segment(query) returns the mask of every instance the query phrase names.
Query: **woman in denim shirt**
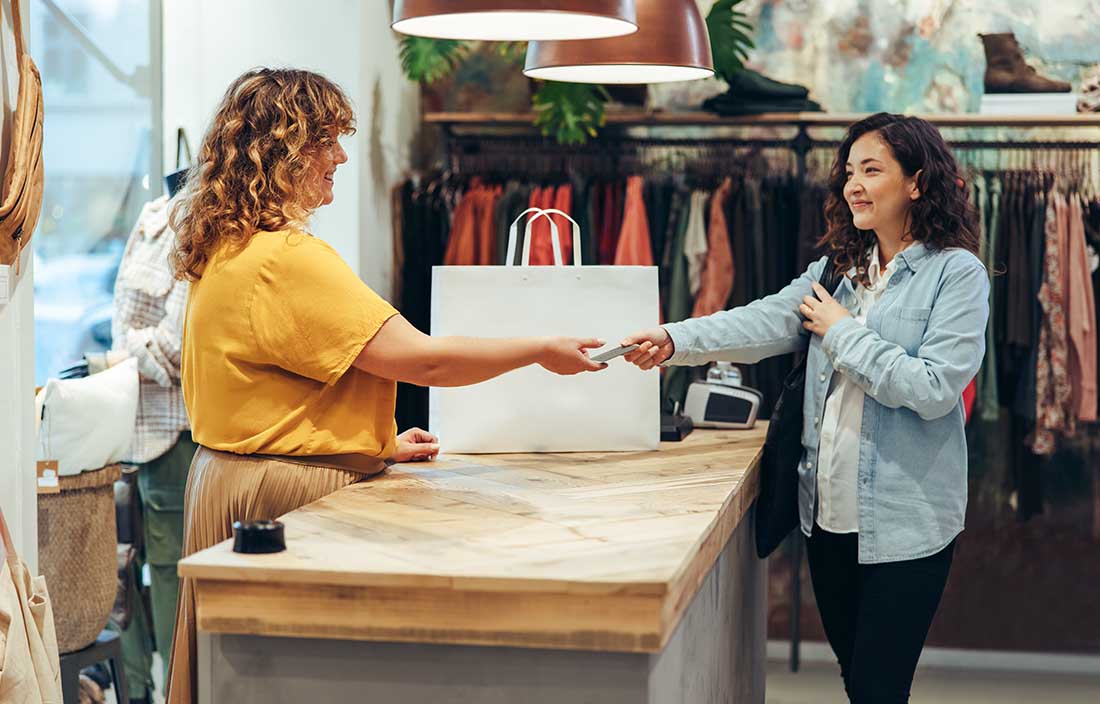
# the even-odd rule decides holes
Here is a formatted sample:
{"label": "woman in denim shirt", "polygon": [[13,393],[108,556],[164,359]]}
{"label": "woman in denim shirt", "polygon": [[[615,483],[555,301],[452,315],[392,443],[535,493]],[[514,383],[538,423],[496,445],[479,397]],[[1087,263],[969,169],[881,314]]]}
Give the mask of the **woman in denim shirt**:
{"label": "woman in denim shirt", "polygon": [[[908,702],[913,674],[948,577],[956,538],[963,528],[967,495],[967,455],[961,393],[977,372],[984,354],[989,285],[988,274],[977,256],[980,236],[955,160],[936,127],[918,118],[880,113],[851,125],[831,169],[826,215],[828,230],[820,242],[829,253],[782,290],[749,305],[635,334],[623,342],[641,346],[625,358],[645,370],[658,365],[697,365],[719,360],[747,363],[808,348],[799,506],[815,594],[828,640],[838,658],[846,691],[853,702]],[[845,275],[835,291],[827,291],[818,283],[829,261]]]}

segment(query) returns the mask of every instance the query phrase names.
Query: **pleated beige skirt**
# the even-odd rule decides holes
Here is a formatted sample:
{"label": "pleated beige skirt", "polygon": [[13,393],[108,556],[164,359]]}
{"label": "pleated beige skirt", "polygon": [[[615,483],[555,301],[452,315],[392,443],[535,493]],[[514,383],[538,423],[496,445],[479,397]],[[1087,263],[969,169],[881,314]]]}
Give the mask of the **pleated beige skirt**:
{"label": "pleated beige skirt", "polygon": [[[369,476],[359,472],[247,455],[236,455],[200,447],[193,459],[185,495],[183,557],[187,556],[232,537],[232,522],[276,518]],[[194,704],[197,700],[197,648],[194,588],[189,579],[183,578],[180,585],[171,661],[167,682],[167,704]]]}

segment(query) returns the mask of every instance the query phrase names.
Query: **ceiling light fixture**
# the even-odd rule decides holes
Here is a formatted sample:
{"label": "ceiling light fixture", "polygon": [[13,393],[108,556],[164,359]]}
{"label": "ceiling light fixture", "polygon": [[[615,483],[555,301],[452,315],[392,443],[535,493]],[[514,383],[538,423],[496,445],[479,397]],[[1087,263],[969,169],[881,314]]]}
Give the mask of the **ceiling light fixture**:
{"label": "ceiling light fixture", "polygon": [[533,41],[528,46],[524,74],[531,78],[569,82],[608,84],[655,83],[701,79],[715,75],[707,27],[694,0],[636,0],[638,32],[621,37],[575,41]]}
{"label": "ceiling light fixture", "polygon": [[636,31],[634,0],[395,0],[391,28],[404,34],[445,39],[501,41],[569,40],[611,37],[625,35]]}

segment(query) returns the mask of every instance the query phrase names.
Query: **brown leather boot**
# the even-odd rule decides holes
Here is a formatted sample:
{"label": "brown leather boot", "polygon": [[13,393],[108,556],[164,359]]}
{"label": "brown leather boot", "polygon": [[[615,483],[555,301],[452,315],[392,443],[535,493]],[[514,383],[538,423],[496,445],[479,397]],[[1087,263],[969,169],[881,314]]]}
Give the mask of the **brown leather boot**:
{"label": "brown leather boot", "polygon": [[996,33],[994,34],[979,34],[983,42],[987,64],[984,81],[986,94],[1003,93],[1049,93],[1068,92],[1072,89],[1069,83],[1052,79],[1039,75],[1034,68],[1026,64],[1022,51],[1013,33]]}
{"label": "brown leather boot", "polygon": [[1100,113],[1100,72],[1093,72],[1083,78],[1080,89],[1080,93],[1077,104],[1077,111],[1081,113],[1091,112],[1094,113]]}

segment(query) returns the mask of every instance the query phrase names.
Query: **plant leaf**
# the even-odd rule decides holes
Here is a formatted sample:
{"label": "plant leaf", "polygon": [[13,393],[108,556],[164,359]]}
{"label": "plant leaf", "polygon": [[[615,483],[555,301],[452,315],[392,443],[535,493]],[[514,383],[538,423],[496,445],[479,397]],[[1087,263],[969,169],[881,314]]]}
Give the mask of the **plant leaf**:
{"label": "plant leaf", "polygon": [[711,43],[713,59],[717,75],[728,82],[733,75],[744,67],[744,62],[748,57],[748,51],[755,46],[750,35],[754,28],[747,20],[747,16],[736,7],[744,0],[716,0],[706,18],[706,22]]}
{"label": "plant leaf", "polygon": [[415,82],[432,83],[450,74],[469,53],[469,44],[463,41],[435,39],[406,35],[401,38],[400,58],[403,70],[407,78]]}
{"label": "plant leaf", "polygon": [[544,135],[553,137],[560,143],[566,145],[585,143],[591,137],[595,137],[605,121],[604,106],[610,97],[602,86],[582,83],[568,83],[548,81],[543,84],[533,97],[533,107],[536,112],[535,123]]}

